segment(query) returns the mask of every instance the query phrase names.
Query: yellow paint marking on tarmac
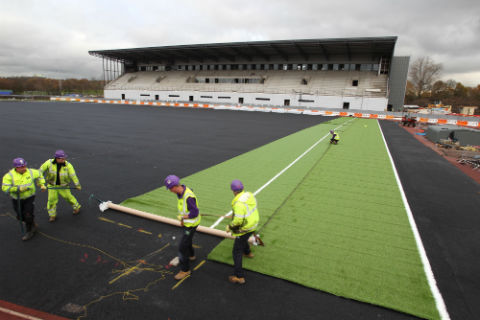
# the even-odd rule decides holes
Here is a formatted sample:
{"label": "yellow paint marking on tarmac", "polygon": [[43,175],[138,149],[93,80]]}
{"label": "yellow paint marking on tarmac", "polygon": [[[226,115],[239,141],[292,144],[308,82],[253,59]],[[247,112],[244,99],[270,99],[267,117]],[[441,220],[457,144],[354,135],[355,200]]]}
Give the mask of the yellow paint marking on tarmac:
{"label": "yellow paint marking on tarmac", "polygon": [[152,232],[147,231],[142,229],[138,229],[137,231],[142,233],[152,235]]}
{"label": "yellow paint marking on tarmac", "polygon": [[206,261],[207,260],[202,260],[193,270],[195,271],[201,267]]}
{"label": "yellow paint marking on tarmac", "polygon": [[192,247],[198,249],[202,247],[194,244],[193,243]]}
{"label": "yellow paint marking on tarmac", "polygon": [[102,221],[111,223],[115,224],[116,222],[112,220],[102,217],[97,218]]}
{"label": "yellow paint marking on tarmac", "polygon": [[[136,265],[126,269],[125,271],[115,278],[109,281],[110,286],[112,284],[121,278],[128,275],[137,270],[143,270],[146,268],[138,268],[142,265],[147,265],[147,261],[144,259],[137,259],[138,263]],[[170,245],[168,242],[166,245],[159,249],[147,255],[146,257],[150,257],[157,253],[162,251],[164,249]]]}
{"label": "yellow paint marking on tarmac", "polygon": [[116,224],[122,227],[125,227],[131,229],[134,227],[120,223],[118,223]]}
{"label": "yellow paint marking on tarmac", "polygon": [[130,268],[129,268],[124,272],[115,278],[110,281],[109,280],[109,284],[111,284],[118,280],[119,279],[127,275],[128,275],[137,269],[142,264],[144,264],[141,262],[136,265]]}
{"label": "yellow paint marking on tarmac", "polygon": [[178,283],[174,285],[171,289],[171,290],[175,290],[178,286],[191,276],[192,275],[189,275],[184,278],[178,281]]}
{"label": "yellow paint marking on tarmac", "polygon": [[158,238],[161,238],[162,236],[161,232],[159,235],[158,233]]}

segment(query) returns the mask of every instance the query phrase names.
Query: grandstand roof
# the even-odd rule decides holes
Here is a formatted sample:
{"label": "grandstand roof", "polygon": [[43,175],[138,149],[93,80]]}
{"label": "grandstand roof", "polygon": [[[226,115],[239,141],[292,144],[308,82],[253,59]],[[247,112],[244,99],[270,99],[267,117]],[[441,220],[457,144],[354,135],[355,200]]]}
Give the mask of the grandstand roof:
{"label": "grandstand roof", "polygon": [[98,57],[130,63],[163,63],[167,64],[184,63],[238,63],[263,61],[268,63],[270,61],[312,61],[320,59],[327,61],[333,61],[337,60],[350,61],[361,59],[374,60],[382,56],[392,57],[397,37],[384,37],[342,38],[264,41],[200,44],[123,49],[89,51],[89,54]]}

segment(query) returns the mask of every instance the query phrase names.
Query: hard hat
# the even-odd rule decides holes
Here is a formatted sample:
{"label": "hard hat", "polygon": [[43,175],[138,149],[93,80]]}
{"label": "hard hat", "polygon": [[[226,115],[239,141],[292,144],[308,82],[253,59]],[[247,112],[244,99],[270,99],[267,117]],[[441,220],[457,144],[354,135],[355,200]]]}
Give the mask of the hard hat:
{"label": "hard hat", "polygon": [[26,166],[27,164],[27,162],[22,158],[16,158],[14,159],[13,160],[13,165],[15,168],[22,167]]}
{"label": "hard hat", "polygon": [[333,134],[334,132],[334,130],[330,130],[330,133]]}
{"label": "hard hat", "polygon": [[241,191],[245,188],[244,187],[241,181],[239,180],[233,180],[231,183],[231,190],[234,191]]}
{"label": "hard hat", "polygon": [[179,185],[180,181],[179,177],[175,175],[170,175],[165,178],[164,183],[167,189],[170,189],[175,186]]}
{"label": "hard hat", "polygon": [[55,153],[55,158],[59,158],[63,159],[67,158],[67,157],[66,153],[62,150],[57,150]]}

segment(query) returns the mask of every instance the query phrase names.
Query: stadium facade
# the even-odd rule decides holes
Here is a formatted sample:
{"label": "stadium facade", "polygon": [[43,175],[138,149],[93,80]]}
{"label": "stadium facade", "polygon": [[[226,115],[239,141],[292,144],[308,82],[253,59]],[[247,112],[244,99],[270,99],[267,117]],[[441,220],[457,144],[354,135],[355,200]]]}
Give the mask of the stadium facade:
{"label": "stadium facade", "polygon": [[393,56],[397,37],[371,37],[364,38],[311,39],[202,44],[125,49],[89,51],[90,55],[102,58],[103,72],[106,83],[104,94],[106,99],[165,101],[264,106],[366,110],[380,111],[389,110],[397,111],[403,108],[409,61],[409,57]]}

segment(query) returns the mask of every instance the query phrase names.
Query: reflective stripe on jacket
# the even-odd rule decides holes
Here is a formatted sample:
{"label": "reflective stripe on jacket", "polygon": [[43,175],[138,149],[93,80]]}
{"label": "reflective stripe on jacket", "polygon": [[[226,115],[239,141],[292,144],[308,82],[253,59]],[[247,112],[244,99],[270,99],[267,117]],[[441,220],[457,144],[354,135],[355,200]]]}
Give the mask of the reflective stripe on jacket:
{"label": "reflective stripe on jacket", "polygon": [[[59,185],[63,186],[67,186],[72,181],[77,187],[79,184],[79,180],[71,163],[65,160],[65,165],[61,166],[59,174],[60,181]],[[48,184],[53,186],[56,185],[57,175],[57,167],[56,163],[53,163],[55,159],[48,159],[40,168],[40,173],[45,174],[45,178]]]}
{"label": "reflective stripe on jacket", "polygon": [[[35,183],[36,179],[38,186],[44,185],[45,181],[43,177],[38,170],[28,168],[23,174],[19,173],[13,167],[8,173],[3,176],[2,185],[2,191],[8,194],[13,198],[17,200],[20,195],[20,199],[25,199],[35,195],[36,190]],[[18,193],[20,187],[26,187],[28,190]]]}
{"label": "reflective stripe on jacket", "polygon": [[[198,200],[192,190],[187,187],[186,186],[182,197],[183,198],[179,198],[177,204],[178,212],[183,216],[190,214],[188,208],[187,203],[187,199],[191,197],[195,199],[197,207],[198,209]],[[201,217],[200,212],[197,217],[192,219],[183,219],[184,226],[189,227],[194,227],[199,225],[201,220]]]}
{"label": "reflective stripe on jacket", "polygon": [[332,139],[339,141],[340,139],[340,137],[336,131],[335,130],[332,136]]}
{"label": "reflective stripe on jacket", "polygon": [[232,201],[233,220],[230,224],[230,228],[232,231],[232,235],[236,236],[240,236],[249,232],[255,231],[258,225],[259,219],[259,213],[257,207],[257,203],[255,198],[253,194],[250,192],[241,191],[243,192],[237,194]]}

